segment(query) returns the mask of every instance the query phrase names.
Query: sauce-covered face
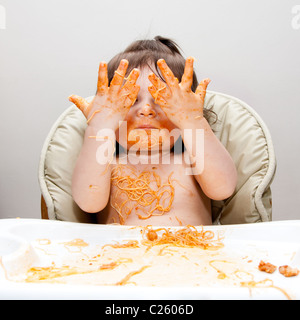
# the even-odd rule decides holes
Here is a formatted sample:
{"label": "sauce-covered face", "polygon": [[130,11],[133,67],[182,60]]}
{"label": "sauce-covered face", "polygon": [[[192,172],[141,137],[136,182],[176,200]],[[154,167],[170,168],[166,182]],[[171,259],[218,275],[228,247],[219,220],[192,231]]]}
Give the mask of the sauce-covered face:
{"label": "sauce-covered face", "polygon": [[142,68],[137,83],[140,87],[136,102],[134,104],[130,109],[116,133],[116,137],[119,144],[126,149],[134,150],[147,151],[156,149],[160,151],[165,150],[170,150],[180,136],[180,131],[169,119],[159,105],[155,103],[154,99],[147,88],[152,84],[147,77],[154,72],[149,68]]}

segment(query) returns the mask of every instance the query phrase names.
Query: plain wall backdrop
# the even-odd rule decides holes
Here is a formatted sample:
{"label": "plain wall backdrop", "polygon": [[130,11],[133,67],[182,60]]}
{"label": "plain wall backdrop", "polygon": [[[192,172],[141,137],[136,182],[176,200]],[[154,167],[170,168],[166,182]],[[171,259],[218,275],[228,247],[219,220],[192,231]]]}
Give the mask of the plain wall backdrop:
{"label": "plain wall backdrop", "polygon": [[6,17],[5,28],[0,29],[0,88],[1,130],[0,134],[1,156],[0,218],[40,218],[40,193],[37,176],[40,153],[45,139],[52,125],[61,113],[71,105],[67,97],[73,93],[86,97],[95,94],[98,66],[101,60],[107,61],[134,40],[162,35],[176,40],[186,57],[191,55],[196,58],[195,69],[199,79],[206,77],[213,79],[208,89],[234,96],[246,102],[255,109],[267,125],[272,136],[278,163],[276,176],[272,186],[273,198],[273,220],[300,219],[298,204],[300,193],[300,21],[300,0],[161,0],[144,1],[140,0],[84,0],[0,0],[2,16]]}

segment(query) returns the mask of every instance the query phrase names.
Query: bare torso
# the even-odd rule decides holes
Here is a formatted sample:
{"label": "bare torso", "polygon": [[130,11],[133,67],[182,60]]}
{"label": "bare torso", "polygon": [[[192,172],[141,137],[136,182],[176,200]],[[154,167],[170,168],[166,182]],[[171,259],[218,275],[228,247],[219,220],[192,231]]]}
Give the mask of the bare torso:
{"label": "bare torso", "polygon": [[[128,225],[135,225],[144,226],[148,225],[161,226],[202,225],[208,225],[212,223],[210,204],[210,200],[202,191],[199,185],[192,175],[186,173],[188,166],[184,161],[182,155],[171,155],[170,164],[141,164],[133,165],[128,163],[125,165],[115,165],[112,169],[112,181],[110,193],[110,199],[105,209],[97,215],[99,223],[118,223]],[[144,182],[148,180],[148,185]]]}

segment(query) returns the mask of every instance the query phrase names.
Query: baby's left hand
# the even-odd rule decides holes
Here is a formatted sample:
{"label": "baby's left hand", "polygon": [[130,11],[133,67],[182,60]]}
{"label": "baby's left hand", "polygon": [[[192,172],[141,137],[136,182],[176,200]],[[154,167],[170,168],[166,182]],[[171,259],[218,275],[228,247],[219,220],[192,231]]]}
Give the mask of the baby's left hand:
{"label": "baby's left hand", "polygon": [[148,89],[155,101],[163,110],[171,121],[180,129],[188,127],[191,122],[194,122],[203,117],[203,109],[207,86],[210,82],[210,79],[206,79],[202,80],[197,88],[195,94],[191,89],[193,81],[193,65],[194,59],[191,57],[186,60],[184,72],[180,83],[166,63],[163,59],[158,60],[157,64],[161,71],[166,83],[161,80],[154,74],[149,74],[149,79],[153,85],[148,88]]}

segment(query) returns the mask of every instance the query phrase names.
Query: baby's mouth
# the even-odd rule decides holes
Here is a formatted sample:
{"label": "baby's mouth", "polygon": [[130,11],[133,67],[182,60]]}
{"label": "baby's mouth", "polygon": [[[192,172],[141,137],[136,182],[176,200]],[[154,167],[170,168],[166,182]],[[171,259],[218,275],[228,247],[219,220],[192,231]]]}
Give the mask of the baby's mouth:
{"label": "baby's mouth", "polygon": [[151,125],[139,125],[139,126],[129,132],[128,137],[128,141],[134,141],[135,143],[135,148],[139,148],[141,150],[147,150],[155,148],[160,146],[162,142],[162,138],[160,136],[160,129]]}
{"label": "baby's mouth", "polygon": [[135,128],[136,129],[146,129],[144,130],[149,129],[158,129],[158,128],[151,125],[141,125]]}

